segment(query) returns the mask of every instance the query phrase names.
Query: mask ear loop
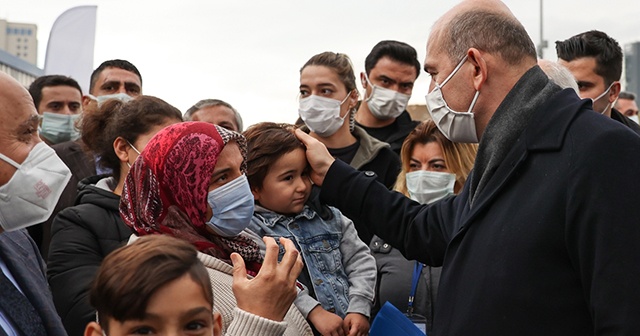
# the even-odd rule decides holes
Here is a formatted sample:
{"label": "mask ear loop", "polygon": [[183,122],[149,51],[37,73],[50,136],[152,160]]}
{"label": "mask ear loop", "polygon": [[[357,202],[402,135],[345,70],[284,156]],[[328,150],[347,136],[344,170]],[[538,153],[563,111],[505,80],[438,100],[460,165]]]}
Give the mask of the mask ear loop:
{"label": "mask ear loop", "polygon": [[436,86],[440,88],[444,86],[457,72],[467,60],[468,56],[465,55],[465,56],[458,64],[445,80],[440,84],[436,84]]}
{"label": "mask ear loop", "polygon": [[5,155],[1,153],[0,154],[0,159],[4,160],[6,162],[14,167],[14,168],[19,169],[20,169],[21,165],[16,162]]}
{"label": "mask ear loop", "polygon": [[363,100],[365,101],[369,101],[373,97],[376,86],[371,83],[366,72],[363,72],[366,81],[371,88],[371,94],[368,98],[366,92],[366,88],[365,91]]}
{"label": "mask ear loop", "polygon": [[[130,147],[139,155],[141,155],[140,153],[135,146],[132,145],[129,141],[125,139],[125,140]],[[128,162],[126,162],[127,165],[129,169],[131,168],[131,164]]]}

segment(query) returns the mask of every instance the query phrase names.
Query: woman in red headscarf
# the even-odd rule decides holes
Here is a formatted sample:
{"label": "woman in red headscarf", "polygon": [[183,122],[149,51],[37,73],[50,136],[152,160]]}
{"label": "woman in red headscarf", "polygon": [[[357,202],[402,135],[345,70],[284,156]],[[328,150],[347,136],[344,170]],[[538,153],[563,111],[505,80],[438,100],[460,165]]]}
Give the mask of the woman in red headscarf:
{"label": "woman in red headscarf", "polygon": [[[150,234],[166,234],[188,241],[200,251],[199,258],[207,268],[211,279],[214,296],[214,309],[222,314],[224,331],[233,321],[251,319],[246,312],[236,308],[236,299],[233,295],[231,287],[233,279],[231,261],[234,252],[241,256],[250,275],[256,275],[261,269],[264,245],[256,235],[244,230],[249,224],[253,211],[254,202],[245,174],[245,141],[242,135],[211,124],[200,122],[187,122],[173,125],[164,129],[151,139],[142,153],[132,166],[126,179],[121,198],[120,211],[125,223],[139,236]],[[284,318],[286,328],[285,335],[300,335],[311,334],[310,328],[298,310],[289,304],[289,309]],[[247,334],[247,329],[241,329],[243,334]]]}

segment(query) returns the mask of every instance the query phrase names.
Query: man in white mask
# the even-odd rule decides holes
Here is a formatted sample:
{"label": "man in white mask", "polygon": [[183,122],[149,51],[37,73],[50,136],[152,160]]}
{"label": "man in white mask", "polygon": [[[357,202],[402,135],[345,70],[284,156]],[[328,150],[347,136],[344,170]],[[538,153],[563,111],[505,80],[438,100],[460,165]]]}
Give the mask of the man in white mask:
{"label": "man in white mask", "polygon": [[441,123],[438,127],[453,141],[478,139],[479,145],[474,167],[460,194],[426,205],[411,201],[402,195],[388,191],[369,177],[332,158],[321,144],[302,132],[296,131],[297,136],[305,143],[313,182],[321,187],[320,200],[339,209],[349,218],[367,223],[367,228],[403,253],[405,257],[433,266],[443,266],[433,324],[433,335],[640,335],[640,275],[638,242],[640,238],[640,192],[640,138],[624,125],[593,112],[590,101],[579,99],[574,90],[562,88],[551,82],[538,65],[535,45],[522,25],[502,2],[491,0],[467,0],[454,7],[435,23],[428,38],[424,68],[432,79],[427,99],[430,111],[437,110]]}
{"label": "man in white mask", "polygon": [[393,151],[399,155],[402,144],[407,135],[418,125],[419,121],[413,121],[406,109],[407,105],[412,93],[414,83],[420,72],[420,64],[417,58],[416,50],[408,44],[398,41],[386,40],[376,44],[365,60],[365,71],[360,74],[361,83],[365,91],[364,96],[359,105],[355,118],[356,124],[364,129],[368,134],[381,141],[389,143]]}
{"label": "man in white mask", "polygon": [[636,103],[636,98],[635,94],[628,92],[622,91],[619,95],[617,100],[615,104],[615,109],[621,113],[628,118],[637,123],[640,123],[638,113],[638,107]]}
{"label": "man in white mask", "polygon": [[[83,113],[90,113],[95,110],[105,101],[109,99],[116,99],[126,101],[134,98],[142,94],[142,78],[137,68],[128,61],[115,59],[104,62],[93,71],[90,82],[89,93],[82,98],[82,105]],[[96,164],[96,158],[89,155],[83,150],[81,140],[77,139],[56,144],[52,146],[56,153],[69,168],[73,174],[51,216],[43,224],[29,227],[29,233],[36,242],[44,259],[47,260],[50,237],[50,228],[55,216],[60,210],[73,205],[77,194],[77,189],[78,182],[87,177],[108,172],[100,169]],[[97,138],[102,134],[95,134]]]}
{"label": "man in white mask", "polygon": [[55,200],[59,195],[70,176],[69,170],[46,144],[42,142],[38,135],[39,118],[29,93],[15,80],[4,73],[0,72],[0,161],[0,334],[7,335],[67,335],[66,334],[52,301],[45,275],[45,266],[34,243],[23,228],[46,219],[55,204]]}
{"label": "man in white mask", "polygon": [[578,34],[566,40],[556,42],[556,49],[559,63],[569,69],[576,79],[579,89],[579,96],[584,99],[591,99],[593,103],[593,110],[611,118],[625,125],[635,132],[640,135],[640,125],[627,118],[614,107],[614,103],[617,99],[621,89],[620,80],[622,71],[623,57],[622,49],[616,40],[601,31],[593,30]]}

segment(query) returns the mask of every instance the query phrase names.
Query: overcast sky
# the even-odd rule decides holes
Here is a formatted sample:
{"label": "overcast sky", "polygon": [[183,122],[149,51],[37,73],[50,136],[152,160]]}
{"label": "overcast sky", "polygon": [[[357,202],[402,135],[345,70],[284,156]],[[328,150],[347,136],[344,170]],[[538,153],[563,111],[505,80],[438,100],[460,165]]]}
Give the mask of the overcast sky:
{"label": "overcast sky", "polygon": [[[161,1],[141,0],[98,0],[90,2],[75,0],[0,0],[0,17],[9,21],[38,24],[38,66],[43,67],[47,41],[51,27],[58,15],[72,7],[82,5],[98,5],[94,66],[105,60],[117,58],[127,59],[138,67],[143,77],[144,94],[160,97],[183,111],[202,98],[218,98],[229,102],[239,110],[248,125],[261,121],[293,122],[297,117],[297,92],[300,68],[311,56],[324,51],[342,52],[351,57],[356,73],[363,71],[365,57],[378,41],[388,39],[402,40],[417,49],[421,64],[424,58],[426,41],[433,22],[458,1],[397,0],[317,1],[293,0],[288,1],[202,0]],[[640,41],[640,5],[630,0],[558,0],[544,2],[544,38],[549,41],[549,47],[544,50],[544,58],[555,60],[554,42],[591,29],[603,30],[623,44]],[[507,0],[506,4],[523,24],[536,45],[540,39],[540,4],[538,0]],[[428,78],[423,72],[418,78],[410,104],[423,104],[428,85]]]}

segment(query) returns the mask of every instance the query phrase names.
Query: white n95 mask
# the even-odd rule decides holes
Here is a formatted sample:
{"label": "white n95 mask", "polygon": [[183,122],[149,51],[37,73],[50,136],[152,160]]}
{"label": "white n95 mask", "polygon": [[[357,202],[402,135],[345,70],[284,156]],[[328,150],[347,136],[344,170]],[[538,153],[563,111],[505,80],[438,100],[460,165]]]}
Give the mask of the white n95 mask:
{"label": "white n95 mask", "polygon": [[0,186],[0,226],[6,231],[13,231],[46,221],[50,217],[59,198],[71,177],[71,172],[53,150],[42,141],[34,146],[22,164],[17,163],[5,155],[0,154],[0,159],[15,167],[17,170],[9,181],[4,185]]}
{"label": "white n95 mask", "polygon": [[479,91],[476,92],[467,112],[456,112],[449,107],[443,97],[441,89],[453,76],[462,66],[467,61],[467,56],[465,56],[446,79],[440,84],[436,83],[434,89],[426,95],[426,104],[430,114],[435,124],[446,137],[453,142],[470,143],[477,143],[478,141],[474,118],[474,114],[471,112],[476,102],[479,95]]}
{"label": "white n95 mask", "polygon": [[406,107],[411,96],[389,89],[374,85],[370,81],[366,73],[364,73],[367,82],[371,87],[371,94],[367,99],[365,96],[365,100],[369,109],[374,117],[381,120],[386,120],[396,118],[402,114],[406,108]]}

